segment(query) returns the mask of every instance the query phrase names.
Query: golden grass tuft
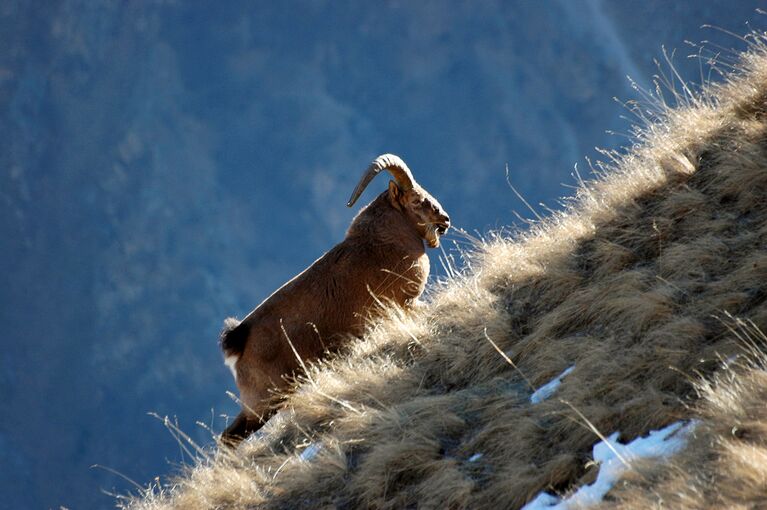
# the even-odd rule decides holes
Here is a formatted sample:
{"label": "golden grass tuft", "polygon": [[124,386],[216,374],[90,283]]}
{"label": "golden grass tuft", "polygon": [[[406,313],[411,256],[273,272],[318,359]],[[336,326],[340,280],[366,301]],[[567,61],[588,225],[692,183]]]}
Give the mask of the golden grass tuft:
{"label": "golden grass tuft", "polygon": [[[314,366],[260,438],[247,442],[235,453],[211,451],[176,479],[123,503],[133,510],[232,508],[519,508],[542,490],[563,494],[594,478],[588,466],[592,447],[598,438],[583,417],[605,435],[620,430],[622,442],[687,417],[702,420],[689,447],[663,466],[648,464],[633,470],[603,505],[631,508],[751,508],[765,505],[767,470],[767,376],[761,363],[721,372],[722,360],[743,350],[742,340],[727,325],[726,314],[752,321],[755,328],[767,328],[767,50],[764,36],[751,34],[749,50],[723,84],[709,86],[695,96],[684,91],[675,108],[654,104],[659,113],[636,132],[636,144],[625,154],[608,154],[612,163],[599,167],[600,178],[582,184],[566,212],[556,213],[521,234],[477,242],[464,273],[455,274],[432,292],[429,303],[410,315],[395,310],[340,356]],[[533,406],[531,392],[574,364],[555,396]],[[302,460],[298,456],[310,444],[322,445],[314,459]]]}
{"label": "golden grass tuft", "polygon": [[667,463],[646,462],[638,465],[624,479],[622,485],[611,493],[612,501],[604,503],[595,508],[643,509],[733,509],[762,508],[767,505],[767,360],[764,334],[751,323],[736,322],[735,336],[743,340],[745,353],[724,362],[724,367],[709,380],[701,381],[697,386],[701,399],[696,408],[701,420],[686,448]]}

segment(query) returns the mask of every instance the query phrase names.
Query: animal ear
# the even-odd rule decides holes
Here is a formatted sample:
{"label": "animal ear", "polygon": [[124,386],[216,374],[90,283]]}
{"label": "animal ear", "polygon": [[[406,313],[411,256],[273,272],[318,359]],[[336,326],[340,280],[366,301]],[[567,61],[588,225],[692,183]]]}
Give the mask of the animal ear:
{"label": "animal ear", "polygon": [[400,207],[400,199],[402,192],[396,182],[390,179],[388,190],[389,198],[393,206],[399,209]]}

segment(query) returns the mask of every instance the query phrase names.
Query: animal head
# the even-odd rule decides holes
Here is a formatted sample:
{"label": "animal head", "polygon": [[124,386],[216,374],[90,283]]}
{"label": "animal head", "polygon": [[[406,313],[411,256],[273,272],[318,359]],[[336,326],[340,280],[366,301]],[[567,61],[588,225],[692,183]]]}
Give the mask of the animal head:
{"label": "animal head", "polygon": [[429,247],[434,248],[438,247],[440,243],[440,237],[445,234],[450,225],[450,218],[437,200],[433,197],[415,181],[409,168],[398,156],[390,154],[384,154],[375,159],[364,173],[348,201],[347,206],[352,207],[369,183],[380,171],[385,169],[392,174],[394,180],[389,182],[388,197],[392,206],[402,211],[411,222],[419,234],[427,243]]}

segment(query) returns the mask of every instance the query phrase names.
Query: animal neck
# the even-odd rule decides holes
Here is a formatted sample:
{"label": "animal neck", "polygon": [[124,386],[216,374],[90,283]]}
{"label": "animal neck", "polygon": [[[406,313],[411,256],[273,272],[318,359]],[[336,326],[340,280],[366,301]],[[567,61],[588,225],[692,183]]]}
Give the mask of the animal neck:
{"label": "animal neck", "polygon": [[386,191],[360,211],[354,219],[347,232],[347,238],[361,236],[371,239],[378,239],[381,244],[387,244],[398,246],[407,251],[425,251],[424,242],[413,224],[409,220],[403,211],[394,208],[390,203]]}

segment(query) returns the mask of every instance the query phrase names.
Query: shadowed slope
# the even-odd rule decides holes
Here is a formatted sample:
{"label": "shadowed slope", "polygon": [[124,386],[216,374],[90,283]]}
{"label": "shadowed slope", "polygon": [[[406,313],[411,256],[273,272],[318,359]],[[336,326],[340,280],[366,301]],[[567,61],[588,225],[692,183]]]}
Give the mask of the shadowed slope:
{"label": "shadowed slope", "polygon": [[699,407],[703,420],[696,428],[694,436],[687,448],[670,463],[648,463],[636,465],[636,470],[624,479],[624,485],[613,493],[615,504],[603,504],[598,508],[645,509],[673,508],[678,509],[710,509],[763,508],[767,503],[767,358],[764,354],[765,335],[750,325],[740,323],[735,334],[743,339],[748,353],[726,363],[726,367],[709,382],[700,383],[699,390],[703,398]]}
{"label": "shadowed slope", "polygon": [[[374,325],[367,336],[338,358],[310,369],[307,379],[285,402],[285,408],[259,438],[246,443],[235,455],[213,453],[169,487],[158,488],[133,502],[131,508],[289,508],[312,507],[361,508],[518,508],[542,490],[562,494],[594,478],[587,466],[596,437],[579,413],[605,435],[620,430],[622,442],[695,414],[693,377],[710,377],[725,358],[742,349],[719,317],[727,312],[767,329],[767,110],[767,57],[760,41],[743,57],[742,70],[697,98],[681,97],[682,106],[667,110],[637,134],[638,144],[603,170],[601,179],[583,185],[568,212],[555,215],[518,238],[495,238],[476,247],[465,274],[455,276],[433,293],[430,304],[408,317],[393,311],[389,320]],[[530,394],[569,367],[574,366],[551,398],[532,405]],[[511,359],[515,368],[495,349],[492,342]],[[312,455],[298,457],[312,443]],[[695,471],[698,464],[689,462],[684,469]],[[725,462],[710,469],[727,470]]]}

